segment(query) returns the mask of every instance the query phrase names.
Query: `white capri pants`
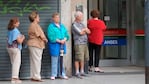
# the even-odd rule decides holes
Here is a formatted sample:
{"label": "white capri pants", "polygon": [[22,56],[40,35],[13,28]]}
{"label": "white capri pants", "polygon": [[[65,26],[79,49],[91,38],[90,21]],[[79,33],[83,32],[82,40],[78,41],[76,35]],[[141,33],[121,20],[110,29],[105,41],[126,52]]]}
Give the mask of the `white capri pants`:
{"label": "white capri pants", "polygon": [[17,48],[7,48],[8,54],[9,54],[12,66],[12,78],[19,78],[18,75],[19,77],[19,73],[21,62],[21,50]]}

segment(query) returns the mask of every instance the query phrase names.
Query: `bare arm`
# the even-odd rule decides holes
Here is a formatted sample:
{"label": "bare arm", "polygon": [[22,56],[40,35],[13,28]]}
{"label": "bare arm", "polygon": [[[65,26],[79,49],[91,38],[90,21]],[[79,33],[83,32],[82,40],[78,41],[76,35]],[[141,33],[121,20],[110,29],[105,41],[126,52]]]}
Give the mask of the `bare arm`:
{"label": "bare arm", "polygon": [[75,33],[76,32],[81,35],[83,35],[87,33],[85,31],[87,30],[85,28],[81,30],[82,29],[78,28],[74,23],[73,25]]}
{"label": "bare arm", "polygon": [[85,28],[85,32],[88,34],[92,33],[91,32],[88,28]]}
{"label": "bare arm", "polygon": [[23,42],[25,38],[25,36],[24,35],[20,35],[17,39],[17,41],[19,44],[23,43]]}

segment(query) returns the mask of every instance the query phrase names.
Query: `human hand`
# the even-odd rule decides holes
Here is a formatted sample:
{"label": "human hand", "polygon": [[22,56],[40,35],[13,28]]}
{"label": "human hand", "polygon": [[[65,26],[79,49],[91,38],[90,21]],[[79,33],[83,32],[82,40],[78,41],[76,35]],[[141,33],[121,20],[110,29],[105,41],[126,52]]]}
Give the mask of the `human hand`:
{"label": "human hand", "polygon": [[83,27],[82,32],[86,32],[86,28],[84,28]]}
{"label": "human hand", "polygon": [[20,34],[17,39],[17,42],[20,44],[22,44],[25,39],[25,36],[21,34]]}
{"label": "human hand", "polygon": [[62,44],[65,44],[66,40],[64,39],[63,41],[62,39],[60,43]]}
{"label": "human hand", "polygon": [[57,39],[56,38],[56,42],[61,43],[61,40]]}
{"label": "human hand", "polygon": [[44,40],[46,44],[48,41],[47,39]]}
{"label": "human hand", "polygon": [[88,34],[90,34],[91,33],[89,29],[87,28],[85,28],[85,32]]}
{"label": "human hand", "polygon": [[87,29],[83,28],[80,33],[82,35],[86,34],[86,30]]}
{"label": "human hand", "polygon": [[24,37],[26,36],[22,35],[19,37],[22,38],[24,40],[26,38]]}

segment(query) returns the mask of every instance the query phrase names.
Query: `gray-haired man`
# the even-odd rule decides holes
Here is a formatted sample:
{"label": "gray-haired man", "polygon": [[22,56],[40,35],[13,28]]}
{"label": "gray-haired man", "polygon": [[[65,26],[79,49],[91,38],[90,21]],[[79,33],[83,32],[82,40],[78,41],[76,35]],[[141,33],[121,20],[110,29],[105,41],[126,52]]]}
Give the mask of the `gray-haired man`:
{"label": "gray-haired man", "polygon": [[[78,10],[75,14],[75,20],[72,25],[72,30],[74,43],[75,53],[75,63],[76,77],[81,78],[83,77],[81,76],[85,76],[84,71],[84,62],[88,61],[89,60],[89,56],[88,47],[87,45],[88,41],[87,34],[90,34],[90,30],[86,27],[85,26],[82,22],[83,17],[83,13],[79,11]],[[79,70],[80,68],[80,72]]]}

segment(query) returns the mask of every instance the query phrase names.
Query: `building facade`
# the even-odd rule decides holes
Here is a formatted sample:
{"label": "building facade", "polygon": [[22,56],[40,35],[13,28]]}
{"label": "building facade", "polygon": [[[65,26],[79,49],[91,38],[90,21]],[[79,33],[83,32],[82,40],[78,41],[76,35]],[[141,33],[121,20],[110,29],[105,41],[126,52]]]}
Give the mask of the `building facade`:
{"label": "building facade", "polygon": [[[9,79],[11,76],[11,66],[9,57],[6,48],[7,27],[9,19],[14,16],[18,16],[20,19],[20,24],[21,22],[19,29],[26,37],[27,39],[27,32],[29,24],[28,16],[29,14],[32,10],[36,10],[39,12],[41,21],[40,24],[43,29],[45,33],[49,23],[51,22],[51,17],[52,13],[57,12],[61,13],[61,22],[65,24],[69,31],[70,37],[71,35],[71,25],[74,19],[74,13],[78,10],[82,11],[84,14],[84,24],[86,24],[88,19],[90,18],[90,11],[93,9],[97,9],[101,11],[100,17],[103,21],[104,20],[107,26],[107,30],[105,32],[105,40],[102,49],[100,65],[103,66],[126,66],[130,65],[143,66],[144,64],[144,0],[45,0],[41,1],[33,0],[30,1],[26,0],[20,0],[12,1],[1,0],[0,3],[0,29],[1,27],[0,36],[0,75],[0,80]],[[20,73],[20,77],[24,79],[28,79],[30,75],[29,53],[27,48],[23,48],[22,53],[22,63]],[[72,49],[73,47],[71,37],[70,39],[67,43],[67,53],[65,57],[64,58],[64,62],[66,66],[65,68],[68,75],[72,75],[73,58]],[[47,46],[44,52],[42,62],[42,71],[41,73],[43,78],[46,78],[50,76],[50,55],[49,57]]]}

